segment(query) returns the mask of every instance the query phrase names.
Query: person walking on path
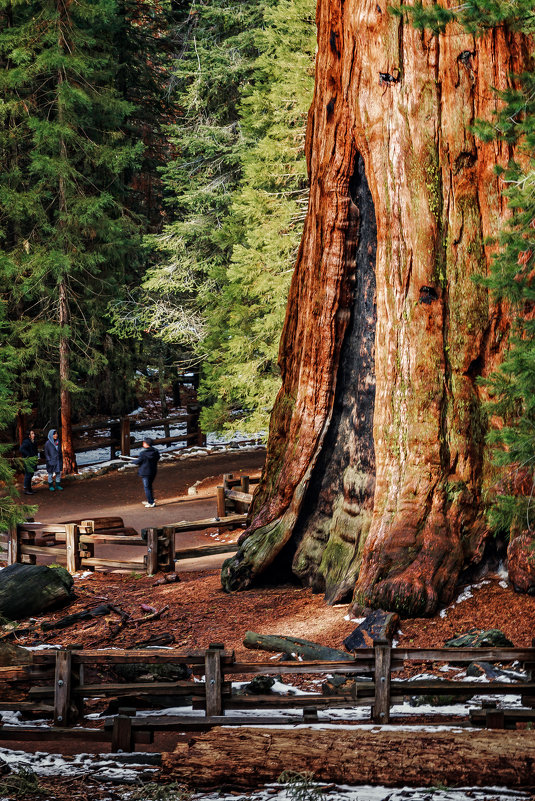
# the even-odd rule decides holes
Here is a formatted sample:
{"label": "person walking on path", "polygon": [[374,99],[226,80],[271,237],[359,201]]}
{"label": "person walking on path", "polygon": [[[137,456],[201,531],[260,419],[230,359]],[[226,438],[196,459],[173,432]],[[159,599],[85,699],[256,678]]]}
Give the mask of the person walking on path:
{"label": "person walking on path", "polygon": [[[59,490],[63,490],[61,483],[61,473],[63,465],[61,446],[57,430],[53,429],[48,432],[48,438],[44,449],[48,479],[49,491]],[[54,477],[55,479],[55,487],[54,484]]]}
{"label": "person walking on path", "polygon": [[160,457],[160,453],[153,445],[153,441],[150,437],[143,440],[141,453],[133,463],[139,466],[138,475],[142,478],[143,486],[145,491],[146,499],[143,503],[146,507],[151,508],[155,506],[156,502],[154,498],[152,485],[157,472],[157,463]]}
{"label": "person walking on path", "polygon": [[20,452],[23,459],[24,469],[24,479],[23,490],[24,494],[28,495],[35,494],[31,487],[32,479],[38,463],[38,447],[35,438],[35,432],[32,428],[25,436],[20,446]]}

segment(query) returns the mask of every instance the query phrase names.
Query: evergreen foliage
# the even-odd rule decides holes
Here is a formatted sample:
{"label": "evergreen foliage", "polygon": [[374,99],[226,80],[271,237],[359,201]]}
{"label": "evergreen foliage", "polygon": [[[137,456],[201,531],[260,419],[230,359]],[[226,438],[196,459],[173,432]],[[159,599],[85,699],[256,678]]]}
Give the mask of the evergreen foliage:
{"label": "evergreen foliage", "polygon": [[[179,157],[168,166],[164,178],[174,219],[157,239],[158,262],[147,274],[143,287],[150,299],[150,310],[138,304],[131,317],[132,329],[148,327],[167,342],[179,343],[203,368],[200,395],[203,402],[203,429],[236,427],[250,431],[265,428],[279,383],[277,354],[289,282],[301,233],[307,199],[304,147],[306,116],[312,95],[315,36],[314,4],[308,0],[280,0],[265,6],[254,0],[240,4],[238,13],[223,0],[197,5],[186,50],[176,70],[180,101],[184,111],[172,139]],[[236,411],[243,413],[232,423]]]}
{"label": "evergreen foliage", "polygon": [[121,127],[132,106],[120,96],[114,85],[113,32],[116,20],[113,0],[83,0],[74,4],[44,0],[12,5],[4,0],[2,7],[4,24],[0,32],[0,58],[4,64],[0,77],[0,152],[3,169],[0,176],[0,217],[1,235],[0,272],[4,293],[9,293],[12,339],[21,354],[17,395],[28,398],[36,383],[57,381],[58,350],[62,339],[69,342],[70,358],[77,368],[63,377],[63,389],[77,391],[77,377],[97,373],[103,363],[102,346],[104,300],[120,291],[127,257],[134,261],[140,238],[135,221],[125,212],[123,174],[139,160],[144,145],[128,140]]}

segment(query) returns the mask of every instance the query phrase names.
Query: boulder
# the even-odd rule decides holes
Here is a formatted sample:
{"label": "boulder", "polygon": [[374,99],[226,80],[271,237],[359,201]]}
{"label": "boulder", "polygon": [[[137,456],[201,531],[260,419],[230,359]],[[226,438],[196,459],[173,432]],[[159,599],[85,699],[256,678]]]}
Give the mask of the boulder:
{"label": "boulder", "polygon": [[348,651],[352,652],[362,648],[373,647],[375,641],[385,639],[391,641],[394,634],[397,630],[399,626],[399,616],[395,613],[386,612],[382,610],[373,610],[368,613],[363,622],[359,624],[353,632],[345,639],[343,644]]}
{"label": "boulder", "polygon": [[490,629],[486,630],[472,629],[465,634],[449,640],[444,643],[445,647],[458,648],[485,648],[494,647],[498,648],[513,647],[513,643],[498,629]]}
{"label": "boulder", "polygon": [[263,675],[256,675],[243,689],[245,694],[260,695],[271,694],[273,685],[277,682],[274,677]]}
{"label": "boulder", "polygon": [[64,567],[52,567],[15,563],[0,570],[0,616],[10,620],[17,620],[38,615],[48,610],[62,606],[74,600],[73,585],[73,578]]}

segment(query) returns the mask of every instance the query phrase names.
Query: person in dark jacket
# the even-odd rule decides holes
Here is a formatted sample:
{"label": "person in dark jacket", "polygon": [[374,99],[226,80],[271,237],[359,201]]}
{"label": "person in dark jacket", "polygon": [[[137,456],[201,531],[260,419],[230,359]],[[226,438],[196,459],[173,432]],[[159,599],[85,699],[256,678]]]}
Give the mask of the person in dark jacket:
{"label": "person in dark jacket", "polygon": [[160,457],[160,453],[153,445],[153,440],[149,438],[145,438],[142,444],[142,450],[138,458],[133,463],[139,466],[138,473],[142,480],[146,496],[146,500],[142,503],[147,507],[154,507],[156,504],[153,494],[152,485],[157,472],[157,463]]}
{"label": "person in dark jacket", "polygon": [[63,465],[61,447],[58,431],[54,429],[49,431],[47,441],[44,450],[46,463],[46,467],[48,475],[48,485],[50,491],[59,490],[63,490],[61,483],[61,473]]}
{"label": "person in dark jacket", "polygon": [[37,466],[38,458],[38,447],[36,441],[34,430],[30,430],[23,439],[20,448],[20,453],[23,458],[24,470],[24,481],[23,490],[24,494],[28,495],[35,494],[31,487],[32,479]]}

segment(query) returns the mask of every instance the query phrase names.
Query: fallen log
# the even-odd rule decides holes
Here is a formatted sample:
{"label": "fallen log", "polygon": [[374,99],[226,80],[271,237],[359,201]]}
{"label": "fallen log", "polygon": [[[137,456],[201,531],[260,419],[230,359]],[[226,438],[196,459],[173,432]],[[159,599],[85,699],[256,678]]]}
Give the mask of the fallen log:
{"label": "fallen log", "polygon": [[348,785],[425,786],[504,786],[515,788],[534,786],[533,765],[535,758],[535,731],[472,731],[392,730],[348,728],[326,730],[305,728],[295,730],[217,727],[202,735],[192,735],[187,742],[177,743],[174,753],[162,753],[162,776],[201,787],[215,786],[225,783],[231,774],[234,784],[243,787],[253,787],[276,780],[283,770],[312,773],[317,780]]}
{"label": "fallen log", "polygon": [[246,648],[262,650],[276,653],[281,652],[290,656],[300,657],[308,661],[326,660],[343,661],[353,661],[353,657],[346,652],[320,645],[305,639],[274,635],[263,635],[247,630],[243,643]]}
{"label": "fallen log", "polygon": [[104,615],[109,614],[112,609],[107,603],[106,605],[100,605],[90,610],[84,610],[64,617],[57,621],[51,623],[46,621],[41,622],[41,630],[44,632],[54,629],[63,629],[80,622],[86,621]]}

